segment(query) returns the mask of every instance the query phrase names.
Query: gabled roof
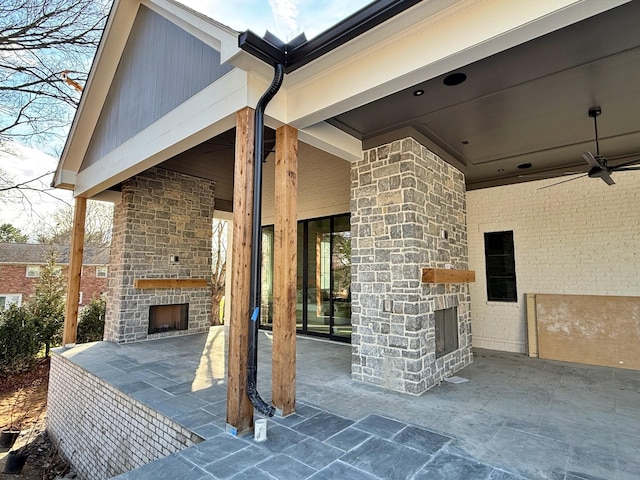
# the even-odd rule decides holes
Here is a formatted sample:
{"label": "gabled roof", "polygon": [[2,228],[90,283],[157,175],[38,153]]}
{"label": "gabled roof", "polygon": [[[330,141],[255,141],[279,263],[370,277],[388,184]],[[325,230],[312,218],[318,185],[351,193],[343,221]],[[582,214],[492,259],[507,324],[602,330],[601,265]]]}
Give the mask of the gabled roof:
{"label": "gabled roof", "polygon": [[[24,243],[6,243],[0,242],[0,264],[43,264],[47,262],[49,254],[53,251],[56,256],[56,263],[66,266],[69,262],[70,247],[61,245],[32,244]],[[97,247],[88,246],[84,248],[83,259],[83,265],[107,265],[109,261],[109,246]]]}
{"label": "gabled roof", "polygon": [[[592,137],[585,111],[599,101],[613,130],[609,152],[624,140],[621,153],[630,153],[639,134],[628,127],[636,124],[630,104],[618,101],[628,92],[635,94],[637,82],[625,64],[616,69],[609,65],[623,56],[595,58],[602,46],[621,45],[632,37],[629,29],[613,29],[616,35],[588,35],[592,30],[571,29],[572,24],[594,25],[602,31],[602,14],[626,4],[628,0],[559,0],[527,3],[527,8],[510,0],[379,0],[312,40],[293,42],[285,58],[290,69],[281,88],[265,112],[265,125],[274,129],[286,123],[299,130],[299,140],[349,161],[358,161],[364,143],[366,147],[410,129],[423,137],[427,146],[464,172],[479,188],[504,175],[506,182],[524,181],[517,165],[533,163],[532,172],[556,175],[567,166],[577,167],[575,150],[584,151]],[[217,138],[235,126],[235,113],[246,106],[253,108],[273,77],[270,57],[238,48],[238,33],[171,0],[116,0],[54,181],[56,186],[74,188],[76,194],[92,197],[145,170]],[[105,153],[88,167],[80,170],[140,5],[149,8],[195,37],[221,49],[221,60],[233,64],[234,69],[113,150]],[[469,73],[467,82],[456,88],[442,87],[444,77],[455,72]],[[375,19],[375,9],[397,5],[407,7],[401,11]],[[275,41],[265,47],[278,58],[286,46]],[[544,38],[557,31],[562,44],[549,47]],[[589,67],[594,61],[607,67],[594,74]],[[622,81],[627,89],[616,88],[609,78]],[[579,70],[583,74],[576,79],[566,77]],[[548,90],[556,94],[551,100],[543,96]],[[515,47],[529,53],[514,56]],[[247,33],[244,39],[261,40]]]}

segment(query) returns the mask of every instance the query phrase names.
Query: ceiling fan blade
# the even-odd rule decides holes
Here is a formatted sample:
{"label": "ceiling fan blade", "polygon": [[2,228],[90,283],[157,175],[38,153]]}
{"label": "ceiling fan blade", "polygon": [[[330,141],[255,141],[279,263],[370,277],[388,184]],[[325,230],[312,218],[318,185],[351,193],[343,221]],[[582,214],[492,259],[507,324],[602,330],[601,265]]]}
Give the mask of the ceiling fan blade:
{"label": "ceiling fan blade", "polygon": [[634,167],[611,167],[611,170],[614,171],[631,171],[640,170],[640,166],[636,166]]}
{"label": "ceiling fan blade", "polygon": [[626,167],[633,164],[640,163],[640,158],[636,158],[636,159],[625,162],[622,163],[615,166],[610,167],[611,169],[618,170],[621,168],[619,167]]}
{"label": "ceiling fan blade", "polygon": [[606,183],[610,186],[615,184],[615,182],[607,171],[602,171],[601,174],[597,175]]}
{"label": "ceiling fan blade", "polygon": [[586,174],[576,177],[572,178],[558,182],[538,188],[538,190],[540,190],[548,188],[555,186],[572,181],[588,176]]}
{"label": "ceiling fan blade", "polygon": [[602,166],[590,152],[584,152],[582,155],[583,157],[587,162],[591,168],[602,168]]}

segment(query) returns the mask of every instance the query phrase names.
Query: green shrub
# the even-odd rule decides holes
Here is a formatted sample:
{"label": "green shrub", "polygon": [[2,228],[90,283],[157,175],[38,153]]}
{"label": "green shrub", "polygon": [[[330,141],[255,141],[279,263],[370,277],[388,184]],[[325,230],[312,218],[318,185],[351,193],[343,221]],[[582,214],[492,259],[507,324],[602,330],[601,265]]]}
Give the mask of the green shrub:
{"label": "green shrub", "polygon": [[0,313],[0,374],[4,376],[21,371],[26,370],[33,366],[39,351],[41,350],[42,344],[31,315],[28,309],[24,307],[17,307],[14,303],[5,310]]}
{"label": "green shrub", "polygon": [[47,263],[41,268],[40,276],[34,286],[34,292],[28,303],[28,307],[31,312],[39,337],[45,346],[45,356],[49,355],[50,348],[61,344],[64,319],[65,295],[66,288],[64,278],[60,267],[56,263],[55,254],[52,250],[48,257]]}
{"label": "green shrub", "polygon": [[102,340],[104,335],[106,301],[102,298],[93,298],[89,305],[85,306],[80,312],[77,333],[77,343],[84,343]]}

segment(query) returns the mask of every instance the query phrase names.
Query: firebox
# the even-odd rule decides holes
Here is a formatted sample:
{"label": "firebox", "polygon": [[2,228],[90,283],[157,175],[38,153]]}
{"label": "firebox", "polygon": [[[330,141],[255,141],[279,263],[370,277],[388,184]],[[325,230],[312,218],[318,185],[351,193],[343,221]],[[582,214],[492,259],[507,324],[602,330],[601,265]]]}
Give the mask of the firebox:
{"label": "firebox", "polygon": [[435,311],[435,332],[436,354],[436,358],[439,358],[458,349],[459,348],[458,331],[458,316],[456,307],[453,307]]}
{"label": "firebox", "polygon": [[188,329],[188,315],[189,303],[181,304],[159,305],[153,305],[149,307],[149,319],[148,334],[161,333]]}

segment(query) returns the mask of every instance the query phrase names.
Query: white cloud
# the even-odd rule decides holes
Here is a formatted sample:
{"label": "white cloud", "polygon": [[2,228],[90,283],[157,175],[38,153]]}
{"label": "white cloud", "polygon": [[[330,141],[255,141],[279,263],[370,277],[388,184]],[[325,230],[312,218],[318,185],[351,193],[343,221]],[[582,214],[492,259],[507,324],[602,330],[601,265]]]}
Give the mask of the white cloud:
{"label": "white cloud", "polygon": [[25,233],[32,234],[41,229],[42,225],[46,224],[54,211],[65,203],[72,203],[72,193],[64,190],[51,190],[50,185],[53,175],[49,173],[55,170],[57,163],[56,159],[42,152],[25,146],[15,142],[9,142],[0,147],[0,170],[10,178],[12,184],[30,181],[47,174],[39,179],[31,182],[26,185],[34,190],[24,190],[20,192],[12,191],[1,193],[0,202],[0,224],[9,223],[15,226]]}
{"label": "white cloud", "polygon": [[287,41],[293,38],[300,33],[300,28],[298,24],[298,16],[299,14],[297,1],[293,0],[269,0],[269,4],[272,10],[276,25],[279,31],[283,36],[282,40]]}

